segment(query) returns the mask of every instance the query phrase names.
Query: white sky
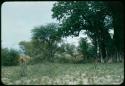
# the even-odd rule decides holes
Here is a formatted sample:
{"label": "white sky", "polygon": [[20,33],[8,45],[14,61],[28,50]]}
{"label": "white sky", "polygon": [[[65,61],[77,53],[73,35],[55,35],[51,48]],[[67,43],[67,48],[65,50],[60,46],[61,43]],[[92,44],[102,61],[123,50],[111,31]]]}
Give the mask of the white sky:
{"label": "white sky", "polygon": [[[37,26],[44,25],[48,23],[50,23],[55,22],[53,23],[59,22],[55,20],[57,19],[52,19],[51,14],[52,16],[51,8],[52,10],[53,4],[56,2],[45,1],[47,2],[43,1],[40,1],[42,2],[4,2],[2,5],[2,18],[1,22],[2,28],[2,47],[5,47],[19,49],[19,45],[18,47],[19,42],[24,40],[29,41],[31,38],[31,29],[32,29]],[[79,37],[72,38],[70,37],[68,38],[67,38],[66,42],[76,44],[74,45],[78,45],[78,41]],[[84,36],[80,34],[80,37]]]}

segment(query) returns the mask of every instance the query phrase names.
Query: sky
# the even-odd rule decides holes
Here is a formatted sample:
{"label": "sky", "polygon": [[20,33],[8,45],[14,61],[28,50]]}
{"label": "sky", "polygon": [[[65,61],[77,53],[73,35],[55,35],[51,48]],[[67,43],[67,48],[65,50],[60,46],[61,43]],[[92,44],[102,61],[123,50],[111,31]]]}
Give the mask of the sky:
{"label": "sky", "polygon": [[[52,14],[51,10],[55,2],[54,1],[50,2],[51,1],[32,2],[21,2],[17,1],[19,2],[5,2],[2,4],[1,17],[2,18],[1,23],[2,27],[1,32],[2,30],[2,47],[5,48],[12,48],[19,49],[19,45],[18,45],[20,41],[30,41],[32,36],[31,30],[35,27],[37,27],[41,25],[46,25],[48,23],[57,23],[59,22],[55,19],[52,19]],[[79,37],[69,37],[66,39],[64,39],[65,42],[74,44],[74,45],[78,46],[78,41],[80,37],[84,37],[86,36],[81,34],[83,33],[81,32]]]}

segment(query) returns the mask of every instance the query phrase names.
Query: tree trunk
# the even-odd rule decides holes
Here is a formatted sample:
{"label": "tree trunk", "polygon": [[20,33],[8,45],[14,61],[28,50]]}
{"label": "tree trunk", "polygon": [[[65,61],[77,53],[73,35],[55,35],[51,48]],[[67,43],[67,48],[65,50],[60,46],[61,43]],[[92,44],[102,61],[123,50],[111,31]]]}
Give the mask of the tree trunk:
{"label": "tree trunk", "polygon": [[100,62],[103,63],[104,63],[104,59],[103,58],[101,49],[99,47],[100,51],[99,49],[100,53],[99,51]]}

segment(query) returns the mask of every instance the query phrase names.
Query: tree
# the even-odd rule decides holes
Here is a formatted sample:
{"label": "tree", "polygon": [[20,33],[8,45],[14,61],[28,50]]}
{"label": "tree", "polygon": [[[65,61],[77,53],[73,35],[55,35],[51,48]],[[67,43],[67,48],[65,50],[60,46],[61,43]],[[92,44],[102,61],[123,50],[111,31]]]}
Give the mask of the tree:
{"label": "tree", "polygon": [[[58,41],[59,43],[61,39],[61,38],[58,34],[58,25],[54,23],[51,23],[44,26],[38,27],[37,27],[32,30],[33,35],[32,36],[32,40],[38,41],[33,43],[37,44],[34,46],[41,47],[40,51],[44,52],[45,53],[47,54],[44,56],[44,59],[48,60],[52,62],[53,60],[54,54],[56,51]],[[38,45],[40,46],[37,46]]]}
{"label": "tree", "polygon": [[96,55],[96,51],[95,46],[93,46],[90,42],[89,44],[87,38],[80,38],[78,49],[79,53],[83,53],[82,54],[84,57],[84,61],[89,61],[93,59],[95,59]]}
{"label": "tree", "polygon": [[79,52],[81,52],[83,54],[86,59],[87,59],[88,55],[88,50],[89,44],[87,43],[87,39],[85,38],[81,38],[79,42],[79,50],[78,48]]}
{"label": "tree", "polygon": [[113,18],[113,26],[114,30],[113,43],[115,48],[114,51],[116,52],[114,52],[116,56],[115,57],[117,58],[121,57],[121,54],[123,58],[123,56],[124,48],[123,50],[124,46],[124,10],[123,3],[119,1],[110,2],[109,0],[109,2],[105,2],[105,4],[108,8],[109,11],[108,14],[111,14]]}
{"label": "tree", "polygon": [[[83,30],[87,30],[85,31],[89,32],[95,36],[94,40],[98,41],[95,46],[99,45],[100,51],[101,56],[99,57],[103,57],[105,60],[106,54],[106,53],[104,41],[104,35],[102,34],[108,34],[108,31],[107,33],[103,33],[107,31],[105,31],[103,25],[104,27],[103,21],[104,23],[105,16],[106,16],[104,12],[103,12],[105,8],[104,4],[102,2],[94,3],[96,2],[78,1],[74,1],[70,2],[59,2],[55,3],[55,4],[52,10],[53,12],[53,18],[57,18],[57,20],[62,21],[61,26],[62,24],[62,28],[61,29],[63,33],[63,35],[67,36],[68,35],[73,35],[78,36],[80,31]],[[93,36],[88,36],[91,37]]]}
{"label": "tree", "polygon": [[29,41],[21,41],[19,44],[19,45],[21,49],[23,54],[31,56],[33,56],[34,51],[33,53],[33,51],[34,49],[32,41],[27,42]]}
{"label": "tree", "polygon": [[18,65],[18,61],[19,53],[17,50],[13,49],[3,48],[1,53],[2,55],[1,61],[3,66],[9,66]]}
{"label": "tree", "polygon": [[[62,27],[60,31],[62,31],[62,35],[66,36],[71,35],[73,35],[78,36],[80,31],[82,30],[86,30],[88,37],[90,37],[91,38],[93,43],[95,46],[97,51],[99,51],[99,53],[97,53],[97,57],[98,55],[101,59],[101,61],[106,61],[106,56],[107,58],[110,54],[110,52],[108,52],[112,49],[110,47],[113,47],[112,50],[116,47],[116,52],[121,52],[122,48],[123,50],[123,29],[115,29],[118,28],[123,28],[123,15],[122,10],[117,11],[117,9],[118,9],[116,5],[117,5],[116,2],[107,2],[98,1],[100,2],[89,1],[91,2],[85,1],[77,1],[65,2],[60,1],[56,3],[55,2],[53,9],[52,8],[53,14],[53,18],[57,18],[61,23],[60,24]],[[112,39],[109,32],[110,29],[113,29],[114,27],[114,37],[112,41]],[[118,2],[118,6],[122,7],[123,10],[123,7],[120,2],[119,4]],[[121,41],[119,44],[118,41]],[[122,35],[118,35],[121,33]],[[115,40],[114,42],[113,44],[113,40]],[[121,16],[121,17],[119,16],[120,14]],[[112,44],[114,46],[111,46]],[[116,23],[113,23],[114,22]]]}

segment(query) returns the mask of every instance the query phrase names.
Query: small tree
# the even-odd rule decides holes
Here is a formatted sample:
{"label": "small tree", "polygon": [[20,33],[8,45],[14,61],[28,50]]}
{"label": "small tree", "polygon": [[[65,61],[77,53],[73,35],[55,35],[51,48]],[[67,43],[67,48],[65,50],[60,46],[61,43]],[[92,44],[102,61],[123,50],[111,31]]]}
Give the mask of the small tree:
{"label": "small tree", "polygon": [[51,61],[53,61],[54,54],[56,51],[57,47],[57,43],[60,42],[61,38],[58,33],[58,25],[54,23],[49,23],[51,24],[47,24],[47,25],[35,28],[32,30],[33,35],[32,36],[32,40],[34,40],[38,42],[36,43],[35,41],[35,46],[41,48],[40,51],[44,52],[44,58],[42,59],[49,61],[53,62]]}

